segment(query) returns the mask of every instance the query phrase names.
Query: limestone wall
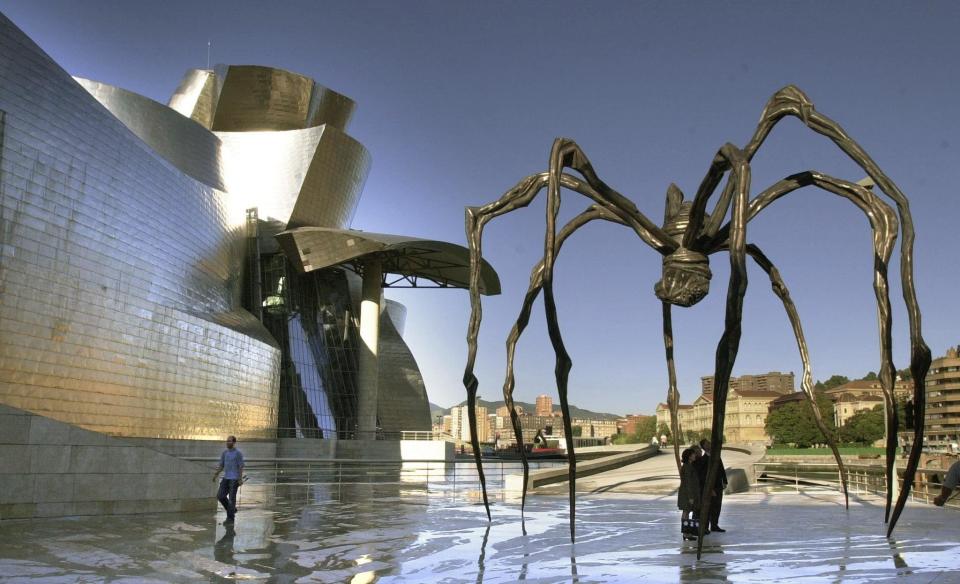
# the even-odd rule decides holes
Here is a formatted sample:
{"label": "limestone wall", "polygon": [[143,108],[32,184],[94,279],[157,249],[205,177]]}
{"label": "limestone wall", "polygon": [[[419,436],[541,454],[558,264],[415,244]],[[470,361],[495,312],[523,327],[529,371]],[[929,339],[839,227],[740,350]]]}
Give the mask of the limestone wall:
{"label": "limestone wall", "polygon": [[128,444],[124,441],[11,407],[0,405],[0,520],[8,519],[84,515],[132,514],[205,510],[212,511],[216,505],[212,471],[203,465],[185,461],[142,446]]}

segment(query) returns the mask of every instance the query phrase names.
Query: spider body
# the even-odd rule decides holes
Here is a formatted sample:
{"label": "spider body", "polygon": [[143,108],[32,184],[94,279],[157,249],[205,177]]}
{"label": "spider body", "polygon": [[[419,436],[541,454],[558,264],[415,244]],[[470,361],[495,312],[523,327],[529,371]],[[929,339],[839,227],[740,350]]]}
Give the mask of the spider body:
{"label": "spider body", "polygon": [[[572,362],[561,337],[553,288],[553,273],[556,257],[567,238],[586,223],[600,219],[631,228],[642,242],[663,256],[662,274],[653,291],[662,302],[664,342],[669,382],[667,401],[670,408],[672,436],[680,436],[677,410],[679,401],[673,357],[672,306],[693,306],[709,293],[711,275],[708,256],[727,251],[730,261],[724,332],[717,345],[711,443],[721,444],[729,381],[739,346],[744,295],[747,287],[746,261],[749,256],[768,276],[773,292],[780,298],[795,336],[803,365],[801,388],[811,404],[815,403],[809,355],[798,313],[780,273],[759,247],[747,241],[747,223],[779,198],[805,187],[815,187],[848,200],[865,214],[872,228],[874,283],[880,333],[880,379],[886,403],[887,535],[891,534],[910,492],[923,442],[924,379],[932,358],[921,334],[920,312],[914,288],[912,262],[914,232],[908,201],[896,185],[837,123],[816,111],[808,97],[795,86],[786,86],[769,99],[753,136],[742,149],[727,142],[717,152],[691,202],[672,183],[668,189],[662,227],[643,215],[634,203],[601,180],[581,148],[570,139],[558,138],[551,148],[548,171],[528,176],[490,205],[467,208],[466,227],[471,256],[471,316],[468,328],[468,356],[463,379],[467,394],[474,454],[488,515],[489,510],[477,436],[475,410],[478,381],[473,373],[481,315],[479,282],[483,226],[493,218],[526,206],[545,188],[547,209],[543,259],[533,268],[519,316],[507,339],[507,371],[502,389],[519,446],[523,442],[521,425],[513,403],[514,378],[513,361],[517,342],[528,323],[534,302],[542,292],[549,336],[556,356],[556,378],[567,444],[571,540],[574,536],[576,464],[567,396],[567,383]],[[788,176],[751,197],[751,160],[776,123],[788,116],[795,117],[816,133],[828,138],[867,173],[868,180],[855,183],[810,170]],[[891,518],[892,490],[897,439],[897,405],[893,398],[892,322],[888,280],[888,266],[898,234],[902,236],[900,250],[901,282],[910,325],[911,369],[914,385],[915,420],[913,445],[905,468],[903,485]],[[583,195],[593,204],[558,230],[557,219],[562,189]],[[846,497],[846,474],[836,444],[814,405],[814,419],[834,453]],[[714,484],[720,457],[711,457],[705,484]],[[701,506],[701,526],[705,526],[711,500],[706,490]],[[523,447],[519,449],[524,470],[524,505],[529,471]],[[711,211],[706,206],[726,175],[727,179]],[[875,187],[896,205],[892,206],[871,190]],[[679,470],[679,443],[675,440],[674,452]],[[702,531],[698,543],[698,558],[702,547]]]}
{"label": "spider body", "polygon": [[663,258],[662,278],[654,285],[654,292],[659,299],[672,305],[687,307],[693,306],[705,297],[709,292],[709,285],[712,274],[709,267],[709,261],[708,256],[680,247],[675,251]]}

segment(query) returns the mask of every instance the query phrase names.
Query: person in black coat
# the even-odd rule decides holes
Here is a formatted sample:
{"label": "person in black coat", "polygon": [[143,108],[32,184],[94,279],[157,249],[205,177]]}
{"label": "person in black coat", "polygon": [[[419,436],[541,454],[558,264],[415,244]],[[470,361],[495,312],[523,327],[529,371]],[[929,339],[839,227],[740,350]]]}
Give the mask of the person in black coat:
{"label": "person in black coat", "polygon": [[722,504],[723,492],[727,485],[727,478],[722,460],[720,460],[718,472],[713,487],[711,488],[707,486],[706,481],[710,460],[711,450],[711,444],[709,440],[703,439],[699,444],[703,454],[699,461],[697,469],[702,487],[705,493],[709,489],[712,497],[708,518],[710,531],[724,533],[726,530],[719,527],[718,522]]}
{"label": "person in black coat", "polygon": [[[681,481],[678,491],[678,508],[682,511],[681,524],[681,532],[684,540],[696,540],[698,531],[697,516],[701,500],[702,492],[698,469],[699,451],[695,446],[684,450],[681,457],[682,463],[680,474]],[[689,521],[690,512],[694,513],[693,521]]]}

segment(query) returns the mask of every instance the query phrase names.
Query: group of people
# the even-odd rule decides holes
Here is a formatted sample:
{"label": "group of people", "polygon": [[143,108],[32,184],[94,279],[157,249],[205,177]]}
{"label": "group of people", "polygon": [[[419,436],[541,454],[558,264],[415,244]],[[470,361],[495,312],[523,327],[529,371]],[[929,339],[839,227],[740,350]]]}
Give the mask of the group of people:
{"label": "group of people", "polygon": [[[713,485],[706,485],[711,453],[711,442],[704,438],[698,444],[684,450],[681,456],[681,480],[678,495],[678,507],[682,511],[681,532],[685,540],[697,539],[699,530],[699,517],[701,505],[705,494],[710,497],[708,525],[704,530],[704,535],[713,532],[722,533],[727,531],[719,526],[719,518],[722,504],[723,492],[727,485],[727,477],[721,459]],[[715,455],[719,458],[719,452]]]}

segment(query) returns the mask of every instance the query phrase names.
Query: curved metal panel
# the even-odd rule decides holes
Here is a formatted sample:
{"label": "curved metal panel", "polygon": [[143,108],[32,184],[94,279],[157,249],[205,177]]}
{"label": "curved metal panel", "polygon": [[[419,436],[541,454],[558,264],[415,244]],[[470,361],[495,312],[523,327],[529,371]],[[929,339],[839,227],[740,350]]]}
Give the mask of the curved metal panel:
{"label": "curved metal panel", "polygon": [[388,299],[385,299],[384,304],[384,310],[396,329],[401,338],[404,334],[406,316],[407,314],[407,307],[400,302]]}
{"label": "curved metal panel", "polygon": [[369,155],[362,145],[337,129],[327,126],[279,132],[217,132],[223,144],[224,173],[228,192],[246,207],[258,207],[260,216],[275,219],[285,224],[340,227],[348,224],[357,206],[370,165]]}
{"label": "curved metal panel", "polygon": [[103,107],[7,19],[0,14],[0,110],[6,111],[0,155],[0,230],[4,234],[0,262],[0,402],[97,431],[123,436],[173,438],[220,438],[225,432],[253,438],[275,435],[280,351],[266,341],[270,336],[239,309],[239,276],[241,272],[243,209],[235,209],[229,196],[187,175],[168,162]]}
{"label": "curved metal panel", "polygon": [[168,107],[133,92],[103,83],[80,78],[73,78],[136,135],[165,159],[187,175],[220,190],[225,190],[220,157],[220,140],[205,128]]}
{"label": "curved metal panel", "polygon": [[223,132],[278,131],[308,128],[326,124],[345,131],[355,107],[354,100],[316,83],[308,77],[278,68],[250,65],[218,65],[215,69],[220,87],[211,126],[213,130]]}
{"label": "curved metal panel", "polygon": [[321,85],[314,83],[308,119],[308,126],[328,125],[345,131],[355,107],[355,102],[347,97]]}
{"label": "curved metal panel", "polygon": [[377,417],[381,428],[386,432],[411,431],[427,431],[431,429],[430,407],[423,379],[416,360],[395,326],[387,311],[381,313],[379,345],[378,349],[379,361]]}
{"label": "curved metal panel", "polygon": [[213,119],[219,97],[220,87],[219,79],[211,70],[195,69],[190,69],[186,73],[168,103],[169,107],[184,116],[192,119],[206,128],[211,130],[213,123]]}
{"label": "curved metal panel", "polygon": [[[469,285],[470,256],[467,248],[446,242],[420,239],[406,236],[373,233],[354,230],[311,227],[303,227],[279,233],[277,237],[284,252],[297,269],[307,272],[326,268],[339,264],[362,260],[365,256],[376,255],[381,261],[385,272],[427,278],[445,286],[465,287]],[[496,272],[488,262],[481,260],[480,289],[482,294],[495,295],[500,293],[500,283]]]}
{"label": "curved metal panel", "polygon": [[[216,133],[222,142],[223,148],[224,171],[227,191],[240,202],[244,208],[258,207],[260,217],[271,218],[286,224],[300,195],[323,134],[324,127],[282,132],[234,132]],[[331,202],[336,207],[336,199]]]}
{"label": "curved metal panel", "polygon": [[232,65],[227,67],[217,66],[218,73],[225,70],[223,84],[215,114],[212,129],[223,132],[254,131],[280,131],[306,128],[313,90],[314,82],[308,77],[279,69],[259,66],[240,66]]}
{"label": "curved metal panel", "polygon": [[338,129],[330,126],[322,126],[322,135],[314,153],[306,178],[288,220],[288,227],[308,226],[327,227],[349,227],[371,166],[371,157],[363,145]]}

